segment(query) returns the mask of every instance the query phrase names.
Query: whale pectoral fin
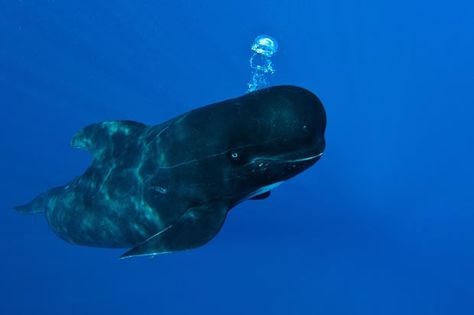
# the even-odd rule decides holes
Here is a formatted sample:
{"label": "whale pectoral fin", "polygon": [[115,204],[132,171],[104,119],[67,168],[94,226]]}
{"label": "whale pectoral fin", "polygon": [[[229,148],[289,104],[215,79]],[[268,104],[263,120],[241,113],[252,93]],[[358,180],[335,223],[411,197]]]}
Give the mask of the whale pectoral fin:
{"label": "whale pectoral fin", "polygon": [[271,191],[266,191],[268,192],[265,192],[261,194],[251,197],[250,200],[262,200],[267,198],[271,195]]}
{"label": "whale pectoral fin", "polygon": [[122,150],[126,145],[126,139],[137,134],[147,127],[145,125],[139,122],[129,121],[108,121],[104,122],[88,125],[77,132],[71,141],[71,146],[75,148],[85,149],[93,155],[97,159],[102,159],[109,153],[113,153],[115,148],[118,150]]}
{"label": "whale pectoral fin", "polygon": [[191,249],[204,245],[214,237],[220,230],[225,220],[228,208],[220,205],[211,204],[188,209],[176,222],[148,239],[142,243],[124,253],[120,258],[126,258],[136,256],[152,255],[177,251]]}

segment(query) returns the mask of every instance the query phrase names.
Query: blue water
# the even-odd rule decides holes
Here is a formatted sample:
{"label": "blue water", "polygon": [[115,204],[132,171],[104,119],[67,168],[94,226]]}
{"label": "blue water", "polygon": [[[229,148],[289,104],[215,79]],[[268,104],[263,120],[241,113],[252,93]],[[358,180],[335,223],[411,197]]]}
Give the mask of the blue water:
{"label": "blue water", "polygon": [[[0,0],[0,141],[1,145],[0,230],[0,314],[442,314],[474,314],[474,93],[474,4],[470,1],[283,1],[66,1]],[[245,93],[251,75],[248,63],[251,43],[258,34],[271,34],[279,43],[279,52],[272,58],[277,72],[270,79],[272,84],[292,84],[306,87],[319,95],[328,111],[327,152],[314,167],[276,189],[265,201],[248,201],[232,210],[221,232],[211,243],[199,249],[148,259],[116,259],[124,251],[73,246],[55,237],[42,215],[28,216],[17,214],[12,207],[55,185],[63,184],[82,172],[91,161],[87,153],[69,148],[70,137],[82,126],[102,120],[127,119],[156,124],[188,110]]]}

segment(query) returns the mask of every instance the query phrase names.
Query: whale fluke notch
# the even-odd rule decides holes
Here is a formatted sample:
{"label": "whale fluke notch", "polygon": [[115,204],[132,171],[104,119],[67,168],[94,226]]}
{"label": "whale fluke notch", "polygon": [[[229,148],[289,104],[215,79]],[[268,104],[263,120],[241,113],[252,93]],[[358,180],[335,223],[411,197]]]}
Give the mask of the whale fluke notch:
{"label": "whale fluke notch", "polygon": [[122,150],[128,141],[125,140],[132,136],[135,136],[145,129],[147,126],[139,122],[123,120],[125,121],[107,121],[89,125],[79,130],[74,136],[71,141],[71,146],[74,148],[84,149],[93,155],[96,159],[101,160],[110,155],[115,148]]}

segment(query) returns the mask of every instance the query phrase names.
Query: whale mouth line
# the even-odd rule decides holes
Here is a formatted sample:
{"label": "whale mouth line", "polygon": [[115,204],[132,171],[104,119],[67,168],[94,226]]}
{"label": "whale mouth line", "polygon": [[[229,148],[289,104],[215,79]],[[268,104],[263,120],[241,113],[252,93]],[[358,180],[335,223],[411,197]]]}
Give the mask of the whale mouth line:
{"label": "whale mouth line", "polygon": [[280,162],[289,163],[296,163],[300,162],[311,161],[321,157],[322,156],[324,152],[321,152],[321,153],[313,155],[307,156],[300,158],[290,158],[280,157],[270,158],[266,158],[266,160],[272,160]]}
{"label": "whale mouth line", "polygon": [[319,154],[306,157],[297,159],[287,160],[285,161],[288,162],[292,163],[295,162],[301,162],[308,161],[316,159],[320,157],[325,153],[323,152],[319,153]]}
{"label": "whale mouth line", "polygon": [[325,152],[321,152],[321,153],[314,155],[307,156],[302,158],[298,158],[294,159],[282,157],[259,157],[252,160],[251,162],[247,163],[248,164],[255,164],[259,162],[273,161],[279,163],[294,163],[310,161],[320,158],[323,154]]}

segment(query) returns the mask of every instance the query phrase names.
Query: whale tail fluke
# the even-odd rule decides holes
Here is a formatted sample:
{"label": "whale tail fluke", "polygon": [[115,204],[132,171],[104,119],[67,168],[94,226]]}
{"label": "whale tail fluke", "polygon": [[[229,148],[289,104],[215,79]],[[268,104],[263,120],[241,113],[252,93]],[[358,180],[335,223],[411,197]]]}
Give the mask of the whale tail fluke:
{"label": "whale tail fluke", "polygon": [[38,195],[38,196],[29,202],[23,205],[17,206],[15,206],[15,210],[22,213],[32,214],[37,213],[43,213],[46,209],[52,198],[56,193],[58,191],[62,189],[62,187],[57,187]]}
{"label": "whale tail fluke", "polygon": [[30,203],[18,206],[14,206],[14,209],[19,212],[27,214],[32,214],[41,213],[45,210],[41,209],[34,208],[31,201]]}
{"label": "whale tail fluke", "polygon": [[48,198],[48,194],[46,193],[42,193],[35,198],[31,201],[30,202],[23,205],[16,206],[14,207],[17,211],[22,213],[29,214],[43,213],[45,209]]}

